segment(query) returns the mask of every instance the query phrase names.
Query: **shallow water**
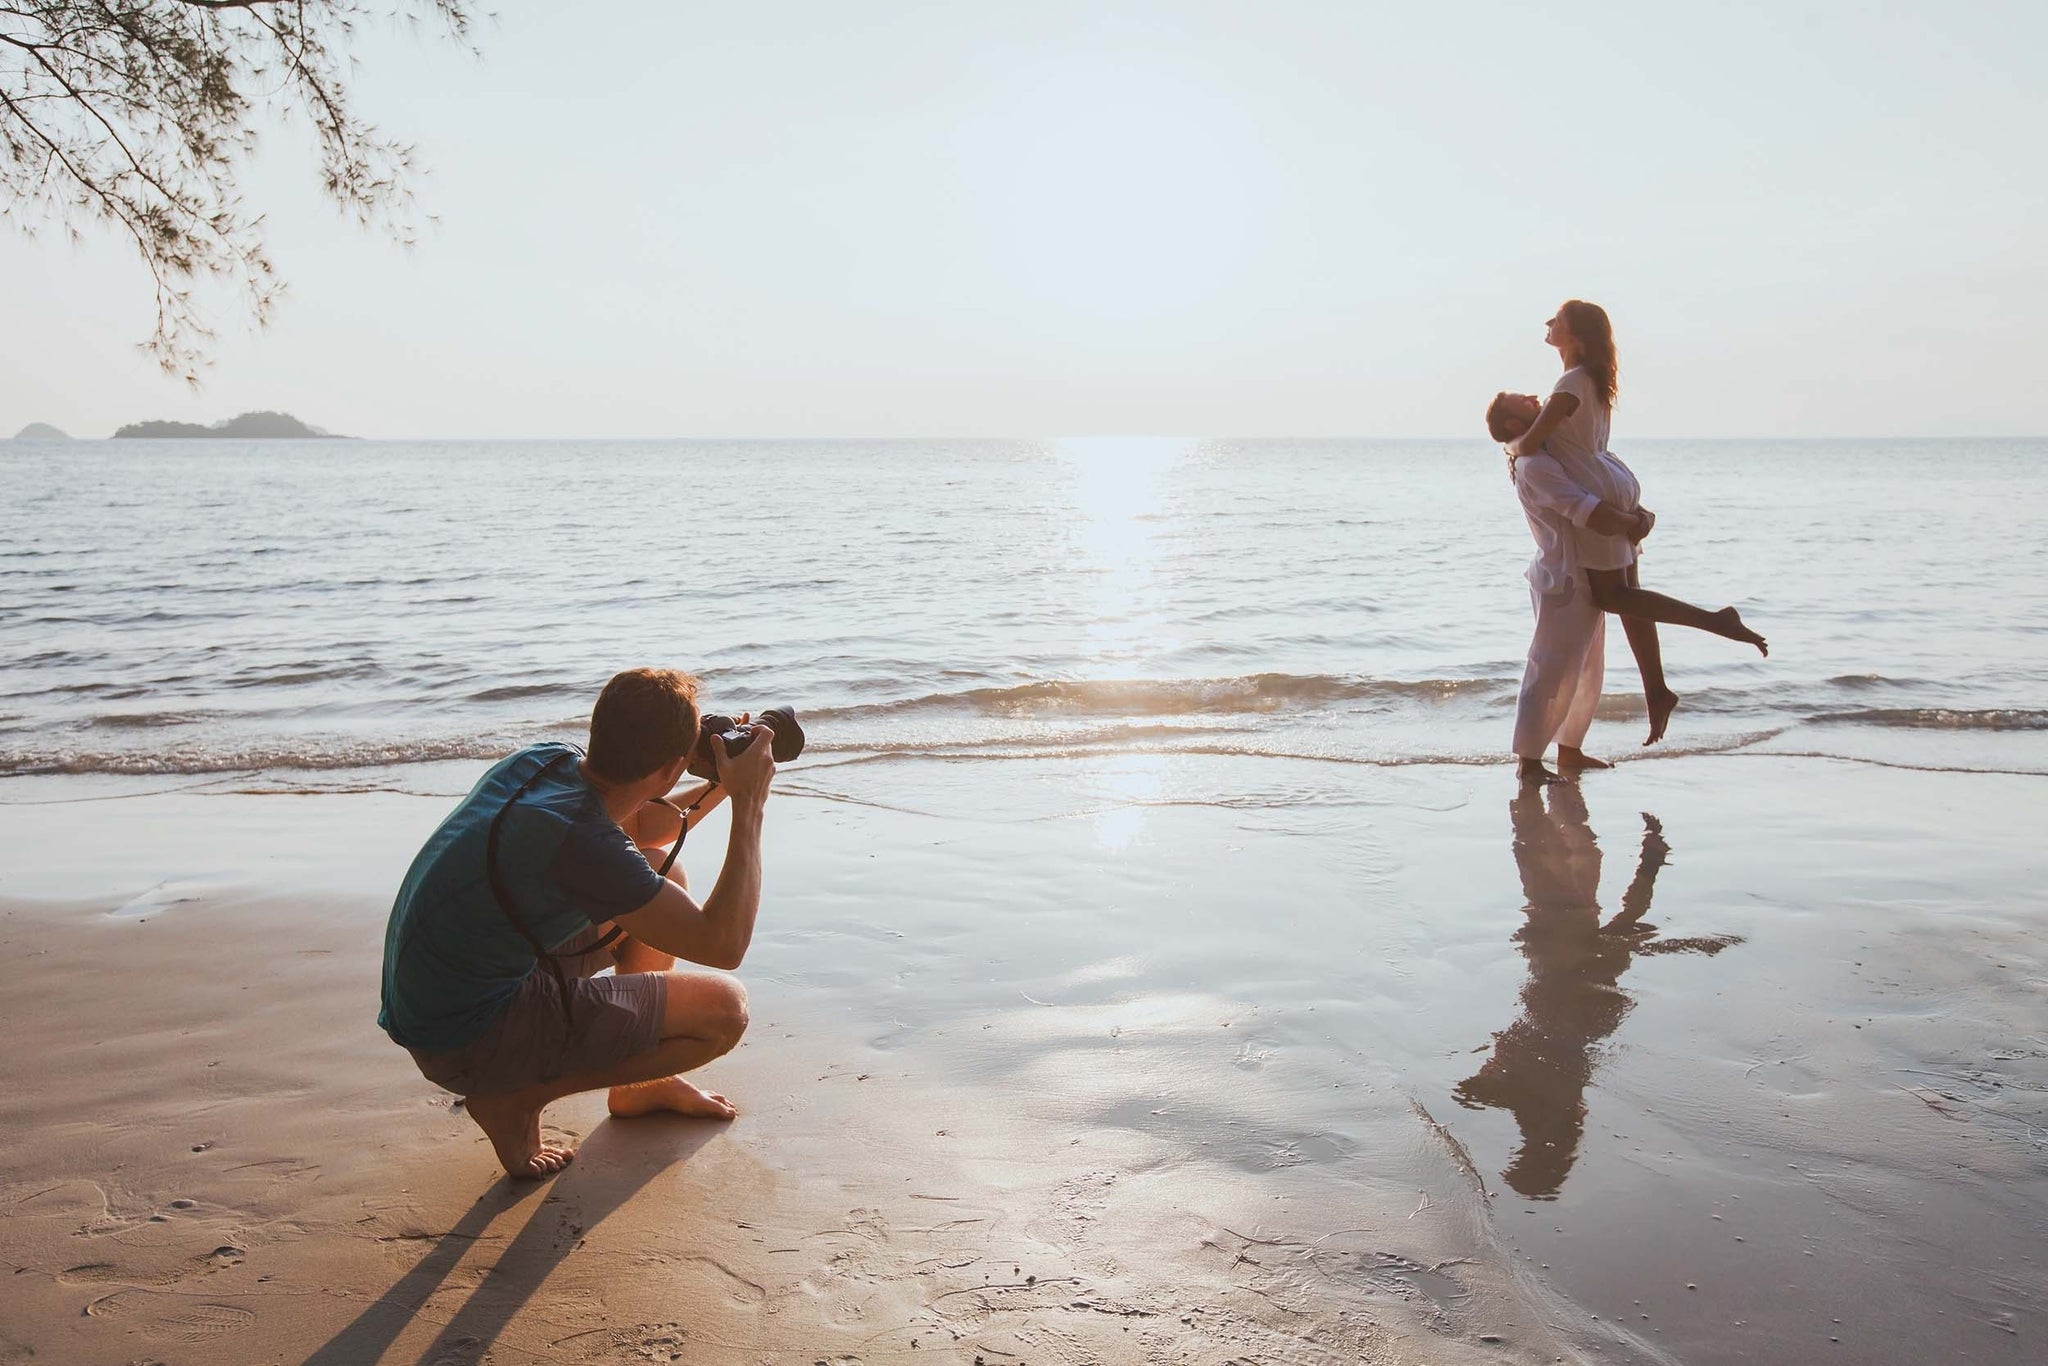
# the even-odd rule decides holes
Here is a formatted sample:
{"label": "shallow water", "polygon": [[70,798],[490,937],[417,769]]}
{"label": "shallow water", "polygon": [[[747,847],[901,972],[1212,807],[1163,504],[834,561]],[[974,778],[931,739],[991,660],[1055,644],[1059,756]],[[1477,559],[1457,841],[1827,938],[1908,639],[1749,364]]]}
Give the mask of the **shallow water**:
{"label": "shallow water", "polygon": [[[1349,771],[1340,789],[1314,760],[1139,754],[987,765],[906,761],[878,768],[862,803],[808,799],[796,784],[771,831],[770,899],[756,948],[757,1002],[824,1002],[911,1075],[945,1077],[1005,1108],[1047,1110],[1075,1131],[1130,1129],[1241,1190],[1279,1190],[1279,1175],[1311,1176],[1307,1199],[1248,1232],[1397,1255],[1418,1225],[1471,1220],[1467,1252],[1511,1265],[1530,1300],[1593,1361],[2034,1361],[2048,1310],[2038,1231],[2048,1214],[2048,1011],[2044,1011],[2039,776],[1929,774],[1786,756],[1712,756],[1629,768],[1544,794],[1463,765]],[[1361,1230],[1334,1213],[1365,1190],[1396,1212]],[[1470,1163],[1470,1183],[1423,1178],[1449,1143]],[[1283,807],[1241,794],[1313,789],[1320,800]]]}
{"label": "shallow water", "polygon": [[[1275,801],[1314,801],[1347,762],[1495,761],[1504,753],[1530,609],[1521,573],[1530,550],[1497,450],[1483,442],[1116,441],[1052,442],[279,443],[190,441],[0,445],[0,497],[13,515],[0,551],[0,773],[279,771],[316,786],[326,770],[494,754],[541,733],[575,735],[596,688],[616,667],[654,661],[700,672],[714,704],[737,710],[788,700],[805,710],[819,759],[1192,752],[1298,755],[1336,761],[1325,777],[1276,783]],[[1711,606],[1734,600],[1773,641],[1772,657],[1667,627],[1667,667],[1686,701],[1664,753],[1736,747],[1818,753],[1918,766],[2048,771],[2048,448],[2038,441],[1642,443],[1623,447],[1659,516],[1644,581]],[[1638,684],[1616,632],[1600,746],[1627,753],[1639,740]]]}

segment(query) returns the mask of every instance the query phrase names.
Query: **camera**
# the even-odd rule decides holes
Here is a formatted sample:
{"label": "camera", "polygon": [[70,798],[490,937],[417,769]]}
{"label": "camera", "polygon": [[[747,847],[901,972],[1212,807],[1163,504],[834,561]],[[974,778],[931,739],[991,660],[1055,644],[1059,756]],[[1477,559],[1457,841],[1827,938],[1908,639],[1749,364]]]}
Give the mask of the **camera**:
{"label": "camera", "polygon": [[[701,717],[699,734],[690,754],[686,771],[700,778],[716,782],[718,775],[713,736],[723,739],[728,757],[740,755],[752,744],[758,733],[750,726],[742,726],[728,715],[708,714]],[[805,745],[805,736],[792,707],[778,706],[761,712],[756,719],[770,728],[774,736],[771,753],[778,764],[798,758]]]}

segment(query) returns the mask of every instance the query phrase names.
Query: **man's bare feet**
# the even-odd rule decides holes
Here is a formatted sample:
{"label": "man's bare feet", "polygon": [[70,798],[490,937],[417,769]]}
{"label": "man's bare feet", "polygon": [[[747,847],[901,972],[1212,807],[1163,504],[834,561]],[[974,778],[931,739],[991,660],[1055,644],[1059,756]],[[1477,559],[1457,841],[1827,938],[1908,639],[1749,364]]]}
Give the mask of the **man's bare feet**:
{"label": "man's bare feet", "polygon": [[643,1083],[613,1087],[609,1093],[608,1107],[611,1114],[620,1117],[634,1117],[660,1112],[722,1120],[734,1119],[737,1109],[725,1096],[701,1089],[678,1075]]}
{"label": "man's bare feet", "polygon": [[498,1158],[510,1178],[522,1180],[540,1179],[558,1172],[573,1159],[574,1149],[543,1142],[540,1130],[541,1107],[509,1096],[469,1097],[464,1107],[491,1141]]}
{"label": "man's bare feet", "polygon": [[1674,692],[1666,689],[1661,692],[1646,695],[1649,724],[1649,733],[1644,745],[1655,744],[1664,737],[1672,714],[1678,705],[1681,698]]}
{"label": "man's bare feet", "polygon": [[1524,758],[1519,761],[1518,770],[1518,778],[1525,785],[1537,784],[1544,785],[1553,784],[1563,781],[1560,776],[1544,766],[1540,760]]}
{"label": "man's bare feet", "polygon": [[1559,770],[1568,771],[1607,769],[1612,767],[1611,763],[1593,757],[1576,748],[1560,745],[1558,751]]}
{"label": "man's bare feet", "polygon": [[1745,626],[1736,608],[1729,606],[1713,614],[1720,624],[1716,632],[1727,638],[1754,645],[1766,658],[1769,652],[1767,638]]}

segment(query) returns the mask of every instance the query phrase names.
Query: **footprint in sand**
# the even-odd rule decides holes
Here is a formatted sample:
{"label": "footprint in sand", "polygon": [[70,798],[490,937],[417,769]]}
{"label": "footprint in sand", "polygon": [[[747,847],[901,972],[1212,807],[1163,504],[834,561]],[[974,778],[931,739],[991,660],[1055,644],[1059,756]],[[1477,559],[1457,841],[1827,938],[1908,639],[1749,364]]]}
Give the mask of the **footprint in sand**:
{"label": "footprint in sand", "polygon": [[41,1187],[15,1185],[0,1200],[7,1208],[9,1217],[36,1218],[62,1218],[78,1221],[75,1230],[80,1235],[95,1236],[123,1232],[139,1227],[145,1220],[115,1213],[113,1199],[103,1187],[91,1180],[75,1179]]}
{"label": "footprint in sand", "polygon": [[135,1312],[137,1306],[143,1302],[146,1292],[131,1290],[120,1290],[98,1297],[87,1304],[82,1312],[85,1317],[96,1318],[111,1318],[127,1316]]}
{"label": "footprint in sand", "polygon": [[132,1289],[170,1286],[183,1279],[186,1273],[183,1269],[151,1268],[107,1262],[91,1262],[71,1266],[58,1273],[55,1280],[64,1285],[102,1286],[109,1285]]}
{"label": "footprint in sand", "polygon": [[482,1345],[481,1339],[467,1334],[435,1344],[436,1354],[428,1361],[428,1366],[472,1366],[478,1359]]}
{"label": "footprint in sand", "polygon": [[684,1263],[695,1265],[723,1289],[726,1294],[738,1304],[751,1307],[763,1304],[768,1298],[766,1287],[734,1270],[718,1260],[708,1256],[694,1256],[681,1259]]}
{"label": "footprint in sand", "polygon": [[255,1312],[235,1306],[215,1303],[200,1303],[161,1316],[143,1328],[144,1335],[154,1340],[191,1344],[201,1343],[248,1327],[257,1319]]}
{"label": "footprint in sand", "polygon": [[179,1296],[132,1288],[100,1296],[86,1305],[83,1316],[98,1319],[135,1318],[141,1320],[140,1332],[150,1340],[190,1345],[199,1344],[248,1327],[258,1318],[254,1311],[227,1304],[191,1301]]}
{"label": "footprint in sand", "polygon": [[169,1287],[201,1274],[223,1270],[243,1264],[247,1251],[233,1244],[223,1244],[201,1256],[190,1256],[179,1249],[123,1249],[132,1254],[124,1261],[93,1261],[72,1265],[57,1273],[55,1279],[59,1284],[92,1286],[107,1285],[136,1289]]}

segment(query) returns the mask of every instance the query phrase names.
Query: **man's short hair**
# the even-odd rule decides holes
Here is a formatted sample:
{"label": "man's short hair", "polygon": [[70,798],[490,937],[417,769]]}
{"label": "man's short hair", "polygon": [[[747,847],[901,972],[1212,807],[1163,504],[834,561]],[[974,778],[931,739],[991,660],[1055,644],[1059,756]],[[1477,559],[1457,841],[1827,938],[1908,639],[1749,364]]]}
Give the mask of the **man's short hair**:
{"label": "man's short hair", "polygon": [[696,702],[698,679],[676,670],[640,668],[618,673],[607,683],[594,707],[590,723],[589,764],[600,776],[615,782],[635,782],[687,755],[698,735],[699,714]]}
{"label": "man's short hair", "polygon": [[1513,396],[1504,391],[1497,394],[1486,410],[1485,419],[1490,436],[1498,442],[1505,443],[1512,440],[1528,429],[1528,424],[1508,409]]}

